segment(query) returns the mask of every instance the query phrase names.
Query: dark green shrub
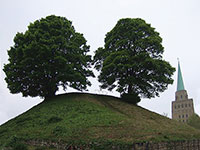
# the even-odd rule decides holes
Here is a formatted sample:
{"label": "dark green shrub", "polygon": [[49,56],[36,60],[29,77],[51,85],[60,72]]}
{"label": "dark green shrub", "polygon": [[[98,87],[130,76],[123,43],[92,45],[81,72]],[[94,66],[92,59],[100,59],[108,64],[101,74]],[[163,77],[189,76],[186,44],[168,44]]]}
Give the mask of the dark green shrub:
{"label": "dark green shrub", "polygon": [[121,95],[121,99],[126,102],[132,104],[136,105],[138,103],[141,101],[140,97],[136,94],[132,94],[124,93]]}

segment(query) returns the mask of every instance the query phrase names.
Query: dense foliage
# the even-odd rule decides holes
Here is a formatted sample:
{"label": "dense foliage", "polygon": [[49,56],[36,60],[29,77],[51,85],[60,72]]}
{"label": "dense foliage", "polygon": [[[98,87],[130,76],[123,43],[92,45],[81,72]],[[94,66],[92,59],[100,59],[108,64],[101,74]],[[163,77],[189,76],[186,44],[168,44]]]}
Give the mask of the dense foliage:
{"label": "dense foliage", "polygon": [[162,38],[160,37],[158,32],[143,20],[138,18],[134,19],[127,18],[119,20],[115,27],[111,31],[106,34],[104,47],[97,48],[94,59],[95,69],[100,70],[99,81],[102,83],[101,88],[112,90],[116,88],[118,92],[120,92],[122,96],[126,94],[133,97],[137,101],[135,103],[139,102],[141,97],[151,98],[159,95],[159,92],[163,92],[167,88],[168,84],[172,84],[173,82],[172,75],[175,70],[167,61],[163,60],[162,55],[164,51],[162,44]]}
{"label": "dense foliage", "polygon": [[64,90],[68,87],[74,88],[78,90],[84,90],[88,88],[86,87],[92,85],[86,77],[94,76],[91,70],[89,70],[91,62],[91,56],[87,55],[88,50],[89,52],[89,47],[86,43],[86,40],[81,33],[76,32],[70,21],[63,17],[51,15],[36,21],[28,26],[28,30],[24,33],[17,33],[14,39],[14,45],[8,51],[9,59],[9,63],[4,66],[4,71],[6,74],[6,81],[8,85],[9,90],[13,93],[22,93],[24,97],[31,96],[50,97],[54,96],[59,86],[63,86]]}
{"label": "dense foliage", "polygon": [[200,118],[197,114],[193,114],[188,120],[187,124],[197,129],[200,129]]}

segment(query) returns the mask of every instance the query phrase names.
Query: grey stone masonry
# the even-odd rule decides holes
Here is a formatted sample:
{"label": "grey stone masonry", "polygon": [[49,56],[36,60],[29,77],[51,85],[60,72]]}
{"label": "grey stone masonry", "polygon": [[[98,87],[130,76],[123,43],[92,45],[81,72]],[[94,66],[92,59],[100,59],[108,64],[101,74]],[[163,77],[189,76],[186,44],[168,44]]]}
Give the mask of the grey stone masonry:
{"label": "grey stone masonry", "polygon": [[[111,150],[200,150],[200,140],[191,140],[189,141],[177,141],[153,143],[153,142],[135,143],[131,145],[127,145],[125,149],[120,147],[120,146],[115,145],[108,149]],[[53,142],[48,141],[48,142],[40,140],[34,140],[30,141],[27,141],[27,144],[35,146],[52,147],[52,146],[58,150],[90,150],[90,148],[93,149],[90,145],[78,146],[74,146],[66,144]],[[105,150],[107,150],[106,148],[105,146]]]}
{"label": "grey stone masonry", "polygon": [[194,114],[194,110],[193,99],[188,99],[187,91],[185,90],[180,90],[182,91],[177,91],[175,94],[175,101],[172,102],[172,119],[176,120],[180,122],[186,123],[188,121],[189,117],[193,115]]}

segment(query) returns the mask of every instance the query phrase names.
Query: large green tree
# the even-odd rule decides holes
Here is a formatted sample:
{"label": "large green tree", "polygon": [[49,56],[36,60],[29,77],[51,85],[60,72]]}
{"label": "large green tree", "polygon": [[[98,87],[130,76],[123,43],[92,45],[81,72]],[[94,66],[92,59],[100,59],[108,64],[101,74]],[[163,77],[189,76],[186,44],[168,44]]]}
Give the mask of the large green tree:
{"label": "large green tree", "polygon": [[128,18],[124,19],[120,19],[112,30],[106,34],[104,47],[101,47],[96,50],[94,60],[95,68],[101,72],[98,78],[101,83],[101,88],[111,90],[115,89],[123,95],[127,95],[131,96],[136,103],[140,101],[141,97],[147,98],[151,98],[159,95],[159,92],[163,92],[167,88],[168,84],[172,84],[173,82],[172,75],[175,70],[167,61],[163,60],[162,55],[164,51],[162,44],[162,39],[159,35],[151,25],[146,23],[145,21],[139,18],[133,19]]}
{"label": "large green tree", "polygon": [[65,90],[68,86],[78,90],[86,90],[88,85],[90,86],[91,84],[87,77],[94,76],[92,71],[90,70],[91,64],[91,56],[86,54],[89,52],[89,47],[86,43],[86,40],[83,35],[75,31],[74,27],[72,26],[72,22],[63,17],[52,15],[35,21],[28,26],[28,30],[24,33],[17,33],[14,39],[14,45],[8,51],[9,59],[9,63],[4,66],[4,71],[6,75],[5,79],[8,85],[8,87],[11,93],[22,93],[24,97],[29,96],[34,97],[36,96],[45,97],[45,98],[54,96],[59,87],[62,86]]}

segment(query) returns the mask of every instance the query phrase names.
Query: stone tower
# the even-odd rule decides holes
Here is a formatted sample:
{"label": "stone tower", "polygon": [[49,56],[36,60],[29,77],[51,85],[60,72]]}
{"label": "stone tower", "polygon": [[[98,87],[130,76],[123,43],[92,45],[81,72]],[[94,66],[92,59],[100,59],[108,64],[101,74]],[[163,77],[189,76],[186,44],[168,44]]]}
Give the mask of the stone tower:
{"label": "stone tower", "polygon": [[186,90],[185,89],[184,85],[181,71],[180,67],[180,63],[178,61],[178,71],[177,86],[177,90],[175,94],[175,101],[172,101],[172,119],[176,120],[183,123],[187,122],[189,117],[194,113],[193,99],[188,99],[188,95]]}

